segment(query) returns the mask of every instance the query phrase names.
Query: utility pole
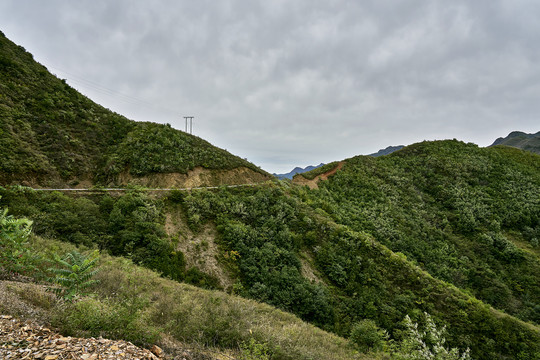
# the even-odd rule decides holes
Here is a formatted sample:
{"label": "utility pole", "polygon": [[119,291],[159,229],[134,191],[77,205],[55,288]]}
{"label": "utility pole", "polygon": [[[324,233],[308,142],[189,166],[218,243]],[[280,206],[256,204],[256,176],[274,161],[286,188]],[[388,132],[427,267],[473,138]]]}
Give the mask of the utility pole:
{"label": "utility pole", "polygon": [[185,131],[187,134],[188,130],[188,118],[189,120],[189,133],[192,134],[192,121],[194,117],[195,116],[184,116],[185,122]]}

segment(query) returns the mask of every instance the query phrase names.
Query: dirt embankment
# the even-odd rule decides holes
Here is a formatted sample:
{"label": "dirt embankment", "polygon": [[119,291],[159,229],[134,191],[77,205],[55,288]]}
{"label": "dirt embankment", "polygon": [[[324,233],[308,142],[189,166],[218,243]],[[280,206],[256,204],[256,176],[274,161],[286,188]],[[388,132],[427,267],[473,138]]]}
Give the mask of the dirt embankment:
{"label": "dirt embankment", "polygon": [[292,181],[297,184],[301,185],[305,185],[312,189],[318,189],[318,182],[322,180],[322,181],[327,180],[330,176],[334,175],[337,171],[341,169],[345,163],[344,161],[340,161],[336,167],[326,172],[316,176],[315,178],[310,180],[306,178],[301,174],[295,175]]}
{"label": "dirt embankment", "polygon": [[[105,186],[114,187],[122,187],[128,185],[136,185],[154,188],[188,188],[227,185],[235,185],[260,183],[271,179],[271,176],[260,173],[245,167],[241,167],[229,170],[220,170],[208,169],[201,167],[197,167],[185,174],[179,173],[156,173],[138,177],[133,175],[126,171],[119,174],[116,180]],[[57,174],[25,174],[16,176],[3,174],[0,174],[0,185],[21,185],[36,188],[90,188],[95,185],[92,174],[86,174],[70,179],[63,179]]]}
{"label": "dirt embankment", "polygon": [[131,184],[157,188],[186,188],[227,185],[237,185],[263,182],[271,178],[267,175],[262,174],[245,167],[241,167],[229,170],[214,170],[197,167],[185,174],[177,173],[159,173],[138,177],[132,175],[127,172],[122,173],[119,175],[115,185],[119,186]]}
{"label": "dirt embankment", "polygon": [[216,226],[210,223],[206,224],[197,232],[193,232],[189,227],[187,223],[187,217],[180,206],[173,205],[168,207],[166,215],[165,229],[170,241],[184,254],[187,268],[195,267],[201,271],[212,276],[218,280],[221,287],[225,290],[231,289],[233,284],[233,280],[229,273],[219,262],[219,250],[215,240],[218,236]]}

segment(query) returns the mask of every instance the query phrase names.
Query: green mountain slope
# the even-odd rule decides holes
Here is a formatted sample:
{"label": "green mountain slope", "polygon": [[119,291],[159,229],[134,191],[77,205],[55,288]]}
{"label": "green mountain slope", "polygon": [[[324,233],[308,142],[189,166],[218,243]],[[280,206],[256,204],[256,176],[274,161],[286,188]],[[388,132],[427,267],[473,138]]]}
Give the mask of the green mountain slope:
{"label": "green mountain slope", "polygon": [[525,150],[540,154],[540,131],[535,134],[529,134],[518,131],[515,131],[510,133],[507,137],[503,138],[502,137],[495,140],[495,141],[491,146],[502,145],[514,147]]}
{"label": "green mountain slope", "polygon": [[[335,221],[352,230],[368,233],[395,253],[403,253],[405,257],[425,270],[434,278],[450,283],[490,305],[534,324],[540,323],[540,282],[537,277],[540,267],[538,240],[540,236],[540,156],[531,153],[504,147],[481,149],[475,145],[452,141],[416,143],[392,155],[376,159],[361,156],[346,160],[344,166],[326,181],[319,181],[317,190],[306,192],[304,198],[314,208],[323,210]],[[332,246],[327,254],[333,259],[339,259],[343,273],[333,281],[351,296],[359,297],[359,279],[365,279],[364,269],[350,270],[355,261],[353,250],[343,251],[343,246]],[[397,284],[400,290],[392,300],[375,305],[373,316],[381,321],[384,316],[376,311],[401,298],[409,309],[414,307],[402,284]],[[355,307],[368,311],[366,307],[372,300],[354,300]],[[326,262],[326,270],[330,276],[336,269],[335,260]],[[425,303],[428,308],[439,302],[432,299]],[[473,325],[469,325],[470,337],[476,336]],[[484,344],[493,344],[494,339],[483,338]],[[444,317],[452,313],[446,309]]]}
{"label": "green mountain slope", "polygon": [[0,124],[0,183],[19,183],[26,180],[29,184],[65,184],[71,182],[87,181],[91,183],[114,184],[119,182],[119,176],[123,174],[123,180],[155,174],[170,173],[186,174],[197,167],[214,170],[229,170],[237,168],[247,168],[253,173],[256,180],[266,179],[270,176],[250,163],[210,144],[202,139],[163,125],[131,121],[94,103],[48,72],[46,68],[34,61],[32,55],[10,41],[0,32]]}
{"label": "green mountain slope", "polygon": [[334,220],[357,231],[364,231],[395,252],[401,252],[437,278],[456,285],[495,307],[528,321],[540,323],[540,282],[537,278],[540,262],[537,250],[540,236],[540,156],[510,148],[481,149],[474,145],[451,141],[414,144],[395,154],[376,160],[366,157],[358,157],[347,160],[343,169],[327,181],[319,183],[319,190],[314,192],[316,205],[330,213]]}

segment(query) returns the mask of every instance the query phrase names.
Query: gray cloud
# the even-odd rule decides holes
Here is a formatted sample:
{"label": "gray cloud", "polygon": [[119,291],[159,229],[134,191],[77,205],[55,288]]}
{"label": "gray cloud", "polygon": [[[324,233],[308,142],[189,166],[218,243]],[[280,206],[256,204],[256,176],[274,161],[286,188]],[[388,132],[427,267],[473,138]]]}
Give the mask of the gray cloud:
{"label": "gray cloud", "polygon": [[485,145],[513,130],[538,131],[540,87],[540,24],[536,15],[540,13],[540,3],[533,1],[464,1],[442,2],[415,0],[397,2],[377,1],[197,1],[70,1],[7,0],[0,3],[0,22],[5,35],[34,53],[36,59],[96,101],[133,119],[167,122],[183,130],[183,115],[194,115],[196,134],[271,171],[284,172],[297,165],[304,166],[372,152],[389,145],[406,144],[427,139],[456,138]]}

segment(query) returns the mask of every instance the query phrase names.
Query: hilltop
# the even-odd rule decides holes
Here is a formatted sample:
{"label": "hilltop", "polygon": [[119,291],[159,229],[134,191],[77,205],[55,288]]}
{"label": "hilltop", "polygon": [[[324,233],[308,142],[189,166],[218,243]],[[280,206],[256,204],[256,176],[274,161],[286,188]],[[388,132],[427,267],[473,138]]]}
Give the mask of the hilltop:
{"label": "hilltop", "polygon": [[0,146],[0,184],[22,183],[34,186],[44,185],[59,186],[125,185],[131,183],[153,186],[175,187],[255,182],[269,179],[270,175],[251,163],[214,146],[200,138],[172,128],[168,125],[132,121],[93,102],[50,73],[22,48],[13,43],[0,32]]}

